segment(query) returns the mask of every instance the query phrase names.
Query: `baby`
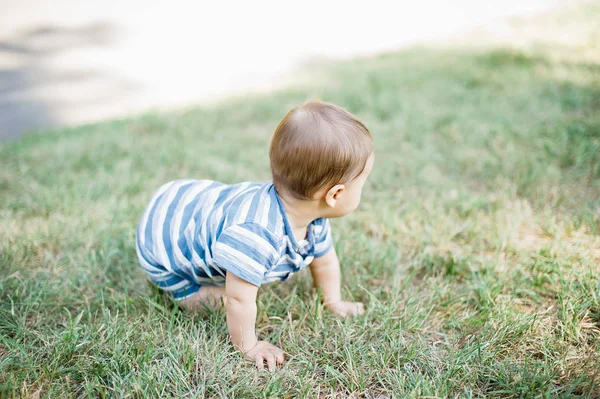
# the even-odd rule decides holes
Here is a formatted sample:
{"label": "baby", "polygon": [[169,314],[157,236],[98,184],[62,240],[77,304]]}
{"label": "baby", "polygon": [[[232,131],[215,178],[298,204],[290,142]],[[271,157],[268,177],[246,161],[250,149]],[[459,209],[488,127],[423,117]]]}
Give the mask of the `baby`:
{"label": "baby", "polygon": [[321,289],[325,308],[342,317],[364,313],[363,303],[342,301],[340,267],[334,247],[328,219],[341,217],[354,211],[359,204],[363,187],[373,167],[374,147],[370,132],[361,121],[340,107],[324,102],[308,102],[291,110],[279,124],[274,133],[270,149],[270,159],[273,181],[262,184],[249,182],[231,185],[205,180],[180,180],[165,184],[154,194],[138,226],[136,244],[138,259],[152,282],[171,295],[185,309],[198,309],[206,306],[217,307],[224,303],[229,333],[235,347],[262,370],[265,362],[271,371],[284,362],[284,351],[265,341],[259,341],[255,333],[257,291],[262,284],[289,279],[293,275],[309,265],[316,287]]}

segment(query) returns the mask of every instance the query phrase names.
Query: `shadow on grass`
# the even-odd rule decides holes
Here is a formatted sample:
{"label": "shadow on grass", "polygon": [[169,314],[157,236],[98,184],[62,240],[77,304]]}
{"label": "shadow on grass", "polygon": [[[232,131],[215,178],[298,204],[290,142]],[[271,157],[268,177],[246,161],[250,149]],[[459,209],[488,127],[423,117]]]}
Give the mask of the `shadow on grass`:
{"label": "shadow on grass", "polygon": [[[87,68],[56,69],[56,58],[67,52],[82,49],[93,49],[111,44],[116,36],[112,26],[103,22],[80,27],[42,26],[30,29],[10,39],[0,41],[0,60],[7,60],[7,64],[16,66],[0,68],[0,142],[10,139],[16,139],[25,133],[35,130],[54,128],[65,122],[61,120],[60,112],[70,105],[80,109],[87,105],[99,104],[113,98],[114,94],[129,91],[133,88],[130,82],[106,72]],[[78,99],[76,104],[64,104],[63,92],[68,91],[75,95],[88,85],[101,82],[106,89],[85,100]]]}

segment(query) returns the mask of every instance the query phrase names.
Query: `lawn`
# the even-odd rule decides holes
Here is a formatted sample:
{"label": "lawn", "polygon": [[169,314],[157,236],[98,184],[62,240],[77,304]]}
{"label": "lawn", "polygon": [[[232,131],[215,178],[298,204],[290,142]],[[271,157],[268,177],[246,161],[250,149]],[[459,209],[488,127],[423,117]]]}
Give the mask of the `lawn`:
{"label": "lawn", "polygon": [[[507,36],[473,35],[442,44],[434,43],[363,59],[314,65],[298,74],[297,80],[281,91],[251,95],[178,112],[151,113],[130,119],[31,135],[0,146],[0,397],[345,397],[455,397],[473,398],[600,397],[600,24],[600,4],[592,2],[531,20],[514,21]],[[147,283],[136,261],[134,242],[135,226],[154,189],[175,178],[207,178],[228,182],[269,180],[268,143],[277,122],[292,105],[316,97],[342,105],[365,121],[376,141],[376,163],[358,212],[332,223],[342,267],[344,296],[367,303],[365,316],[339,321],[321,308],[307,270],[283,284],[268,285],[259,291],[258,335],[287,351],[290,361],[277,373],[260,372],[240,358],[229,343],[223,311],[194,315],[181,312]]]}

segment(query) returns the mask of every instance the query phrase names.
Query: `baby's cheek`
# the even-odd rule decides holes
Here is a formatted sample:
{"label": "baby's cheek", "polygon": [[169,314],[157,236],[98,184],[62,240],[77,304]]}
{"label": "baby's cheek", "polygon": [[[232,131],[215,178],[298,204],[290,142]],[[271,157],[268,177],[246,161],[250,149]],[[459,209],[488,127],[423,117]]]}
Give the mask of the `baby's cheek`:
{"label": "baby's cheek", "polygon": [[350,207],[349,212],[351,212],[355,211],[358,207],[360,203],[361,197],[360,192],[358,195],[357,194],[353,200],[353,202]]}
{"label": "baby's cheek", "polygon": [[363,190],[359,191],[356,197],[356,206],[357,208],[359,204],[360,204],[362,196],[362,191]]}

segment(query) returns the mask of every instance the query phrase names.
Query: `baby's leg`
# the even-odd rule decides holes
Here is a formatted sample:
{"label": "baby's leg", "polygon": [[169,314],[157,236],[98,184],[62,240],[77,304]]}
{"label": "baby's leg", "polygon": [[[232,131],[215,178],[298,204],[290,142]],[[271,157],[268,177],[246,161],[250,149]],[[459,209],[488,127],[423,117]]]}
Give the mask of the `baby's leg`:
{"label": "baby's leg", "polygon": [[225,286],[203,286],[200,290],[193,295],[180,301],[179,306],[184,309],[191,311],[202,310],[207,307],[213,309],[217,309],[224,304],[225,290]]}

